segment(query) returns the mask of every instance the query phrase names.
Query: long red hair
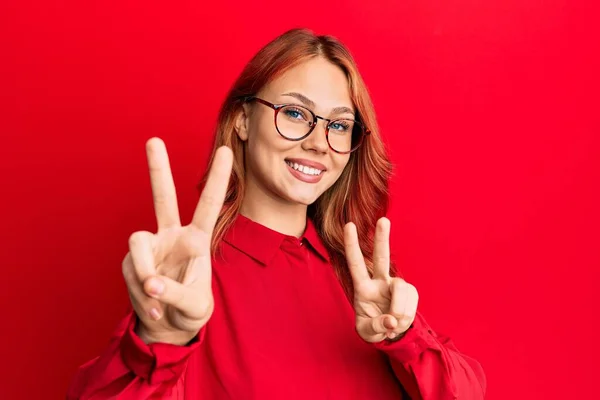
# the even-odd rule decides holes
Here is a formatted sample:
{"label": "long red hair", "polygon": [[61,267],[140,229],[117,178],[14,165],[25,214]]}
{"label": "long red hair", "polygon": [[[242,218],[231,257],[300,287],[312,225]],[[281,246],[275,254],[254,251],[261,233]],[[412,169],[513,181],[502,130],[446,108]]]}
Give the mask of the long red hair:
{"label": "long red hair", "polygon": [[[347,222],[352,222],[356,225],[361,248],[368,268],[372,273],[373,257],[373,244],[372,237],[377,219],[386,214],[389,200],[388,183],[391,172],[391,164],[380,136],[373,105],[368,92],[351,54],[343,44],[332,36],[318,36],[306,29],[293,29],[279,36],[262,48],[246,66],[228,94],[219,113],[213,152],[219,147],[225,145],[231,148],[234,156],[233,169],[226,196],[225,203],[215,228],[212,240],[212,250],[215,255],[219,244],[239,213],[245,191],[244,144],[237,135],[234,127],[235,119],[246,97],[254,95],[266,84],[291,68],[313,57],[323,57],[341,68],[348,79],[352,100],[357,110],[357,118],[366,125],[370,131],[360,148],[351,154],[348,164],[338,180],[312,204],[308,208],[308,215],[313,221],[330,254],[331,261],[347,293],[351,295],[351,281],[344,254],[344,227]],[[208,163],[212,164],[213,156]],[[200,186],[205,182],[206,175]]]}

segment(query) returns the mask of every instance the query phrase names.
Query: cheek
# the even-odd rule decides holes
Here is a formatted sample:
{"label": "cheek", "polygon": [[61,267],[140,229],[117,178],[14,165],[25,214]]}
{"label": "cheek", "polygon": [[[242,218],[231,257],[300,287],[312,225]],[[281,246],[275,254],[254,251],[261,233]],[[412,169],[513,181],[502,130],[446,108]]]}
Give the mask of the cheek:
{"label": "cheek", "polygon": [[331,179],[327,184],[327,188],[328,188],[334,185],[341,176],[344,171],[348,166],[349,158],[347,155],[346,157],[338,159],[333,162],[333,167],[331,172],[335,173],[331,175]]}
{"label": "cheek", "polygon": [[253,147],[259,147],[264,150],[272,149],[275,150],[282,145],[279,142],[280,137],[273,122],[271,117],[263,114],[260,118],[256,118],[250,127],[249,137],[250,143]]}
{"label": "cheek", "polygon": [[335,155],[338,156],[334,158],[334,162],[333,164],[338,173],[337,172],[337,177],[339,178],[345,169],[350,167],[348,166],[350,157],[349,155]]}
{"label": "cheek", "polygon": [[271,138],[275,138],[278,134],[274,122],[272,113],[265,112],[261,113],[251,120],[250,128],[252,133],[257,138],[261,140],[265,140]]}
{"label": "cheek", "polygon": [[247,143],[246,152],[247,160],[253,168],[259,170],[261,174],[266,174],[271,173],[276,166],[282,161],[284,157],[297,143],[286,140],[279,135],[271,118],[262,117],[256,120],[250,125],[249,138]]}

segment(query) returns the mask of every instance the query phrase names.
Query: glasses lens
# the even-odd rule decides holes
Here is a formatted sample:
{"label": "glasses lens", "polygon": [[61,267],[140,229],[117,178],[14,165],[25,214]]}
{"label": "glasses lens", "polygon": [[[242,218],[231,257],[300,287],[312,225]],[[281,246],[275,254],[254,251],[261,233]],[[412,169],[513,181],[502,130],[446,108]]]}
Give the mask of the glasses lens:
{"label": "glasses lens", "polygon": [[357,148],[362,142],[364,131],[363,125],[354,120],[346,119],[332,121],[329,125],[329,131],[328,138],[330,146],[335,150],[341,152],[348,152]]}
{"label": "glasses lens", "polygon": [[279,110],[276,123],[280,134],[289,139],[297,139],[306,135],[310,130],[314,122],[313,114],[307,109],[301,106],[286,106]]}

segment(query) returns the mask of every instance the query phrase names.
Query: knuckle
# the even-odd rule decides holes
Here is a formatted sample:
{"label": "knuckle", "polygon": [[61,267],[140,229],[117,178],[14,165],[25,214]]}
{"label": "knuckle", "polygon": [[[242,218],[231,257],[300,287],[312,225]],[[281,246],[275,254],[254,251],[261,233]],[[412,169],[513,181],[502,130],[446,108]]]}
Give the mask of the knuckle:
{"label": "knuckle", "polygon": [[167,203],[167,197],[163,194],[162,193],[160,194],[154,193],[153,196],[153,200],[155,205],[163,205]]}
{"label": "knuckle", "polygon": [[395,277],[395,278],[392,279],[392,284],[394,285],[394,289],[399,290],[403,290],[408,287],[409,284],[407,282],[400,278]]}
{"label": "knuckle", "polygon": [[206,205],[210,207],[211,206],[213,206],[217,204],[217,198],[213,194],[204,192],[202,195],[201,202]]}
{"label": "knuckle", "polygon": [[374,262],[375,264],[379,264],[386,265],[384,264],[388,263],[388,258],[384,256],[378,256],[374,258]]}
{"label": "knuckle", "polygon": [[143,240],[144,236],[144,232],[142,231],[136,231],[130,235],[128,242],[130,247],[133,247],[140,243]]}
{"label": "knuckle", "polygon": [[122,265],[122,273],[125,280],[128,285],[132,282],[133,282],[135,275],[135,273],[129,252]]}
{"label": "knuckle", "polygon": [[406,331],[411,325],[414,320],[414,316],[406,315],[399,321],[399,327],[402,331]]}
{"label": "knuckle", "polygon": [[[143,310],[147,308],[147,306],[145,300],[142,296],[139,290],[134,290],[130,287],[128,287],[128,292],[131,304],[138,315],[140,315],[139,310]],[[143,313],[141,316],[143,317]]]}
{"label": "knuckle", "polygon": [[418,299],[419,296],[418,291],[414,285],[407,283],[406,282],[407,288],[410,294],[411,292],[413,296]]}
{"label": "knuckle", "polygon": [[131,258],[131,254],[129,251],[125,256],[122,262],[122,268],[124,272],[132,262]]}
{"label": "knuckle", "polygon": [[373,318],[371,324],[372,329],[377,332],[378,331],[382,330],[382,326],[383,326],[381,318]]}
{"label": "knuckle", "polygon": [[208,301],[204,303],[198,309],[201,315],[211,315],[214,310],[214,302],[210,301]]}
{"label": "knuckle", "polygon": [[137,231],[133,233],[130,236],[128,241],[130,249],[138,246],[142,244],[146,241],[150,239],[148,238],[153,234],[147,231]]}

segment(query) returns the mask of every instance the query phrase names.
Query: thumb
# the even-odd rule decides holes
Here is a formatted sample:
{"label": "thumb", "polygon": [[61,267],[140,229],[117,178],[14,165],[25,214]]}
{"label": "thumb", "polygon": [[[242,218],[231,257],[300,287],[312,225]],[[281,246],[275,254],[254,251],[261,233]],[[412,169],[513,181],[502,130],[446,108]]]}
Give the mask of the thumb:
{"label": "thumb", "polygon": [[390,330],[396,329],[398,323],[396,318],[391,315],[387,314],[382,314],[382,315],[372,318],[369,320],[365,321],[366,323],[364,327],[367,335],[373,335],[384,334]]}

